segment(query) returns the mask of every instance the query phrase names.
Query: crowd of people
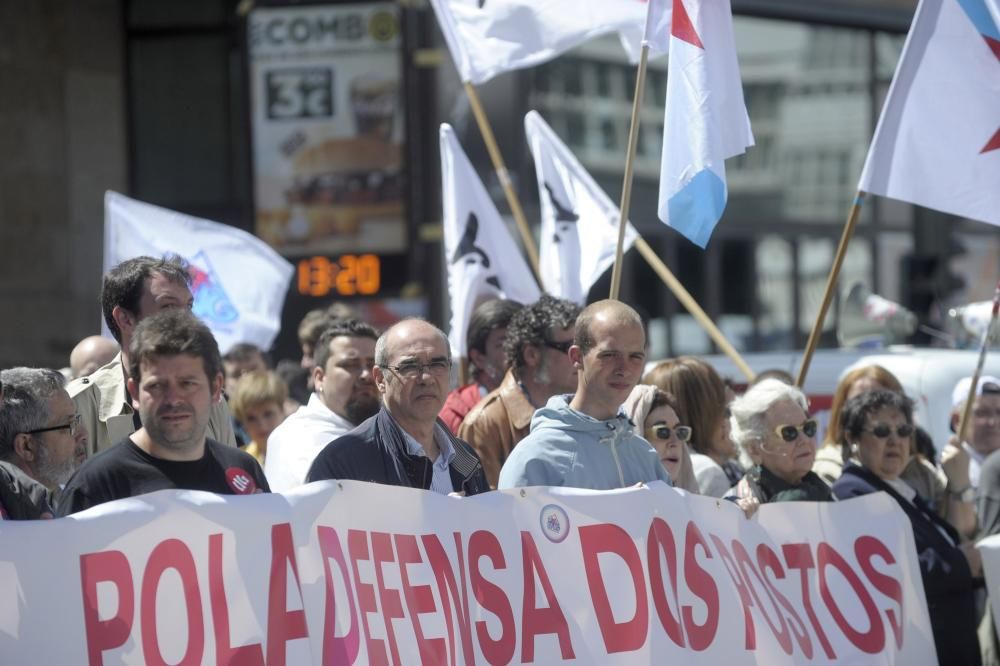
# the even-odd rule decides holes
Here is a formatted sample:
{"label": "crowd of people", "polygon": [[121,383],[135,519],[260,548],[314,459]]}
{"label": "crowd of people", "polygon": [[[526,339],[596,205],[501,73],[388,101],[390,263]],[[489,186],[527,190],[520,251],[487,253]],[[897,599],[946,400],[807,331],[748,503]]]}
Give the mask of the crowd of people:
{"label": "crowd of people", "polygon": [[983,588],[976,539],[1000,531],[1000,378],[964,379],[954,388],[951,424],[956,431],[968,395],[975,395],[966,439],[935,444],[914,419],[912,403],[896,376],[874,365],[847,373],[837,385],[823,442],[806,395],[780,372],[764,373],[738,396],[709,363],[690,356],[665,360],[648,371],[644,322],[629,305],[608,299],[584,307],[546,295],[530,305],[495,299],[478,305],[467,333],[470,382],[453,389],[455,369],[447,335],[428,321],[408,318],[380,332],[342,304],[308,314],[299,327],[302,362],[271,364],[265,351],[245,343],[221,353],[211,331],[190,312],[192,298],[187,268],[180,259],[140,257],[120,263],[104,276],[101,299],[105,321],[117,344],[100,337],[87,338],[73,351],[67,372],[21,367],[0,371],[0,516],[9,519],[37,519],[68,515],[105,502],[171,488],[238,494],[286,490],[325,479],[357,480],[464,496],[532,485],[611,490],[659,480],[691,494],[731,499],[751,515],[760,504],[790,501],[831,501],[884,491],[898,503],[912,526],[934,637],[942,664],[996,663],[997,641]]}

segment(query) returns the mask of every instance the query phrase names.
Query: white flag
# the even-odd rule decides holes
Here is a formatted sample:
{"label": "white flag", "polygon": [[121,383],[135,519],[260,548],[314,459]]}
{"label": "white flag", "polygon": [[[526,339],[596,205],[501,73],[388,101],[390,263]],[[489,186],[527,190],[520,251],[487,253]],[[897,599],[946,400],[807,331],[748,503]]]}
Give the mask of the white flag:
{"label": "white flag", "polygon": [[668,74],[658,210],[660,219],[702,248],[706,246],[712,232],[724,212],[728,196],[724,160],[741,153],[754,143],[744,99],[734,41],[730,0],[674,0],[671,17]]}
{"label": "white flag", "polygon": [[191,275],[195,314],[211,329],[223,354],[237,343],[251,343],[265,350],[269,349],[280,329],[282,308],[294,270],[293,266],[257,237],[234,227],[194,217],[132,199],[109,190],[105,196],[104,252],[103,267],[105,272],[122,261],[140,256],[161,257],[166,254],[177,254],[188,262]]}
{"label": "white flag", "polygon": [[645,0],[430,0],[462,81],[480,84],[503,72],[541,64],[594,37],[617,31],[623,46],[633,62],[637,62],[647,13]]}
{"label": "white flag", "polygon": [[862,190],[1000,226],[1000,24],[1000,13],[994,0],[923,0],[919,5],[886,100],[858,186]]}
{"label": "white flag", "polygon": [[506,298],[528,305],[539,299],[540,293],[532,273],[485,188],[460,145],[450,125],[442,124],[440,130],[440,148],[442,164],[444,239],[452,317],[449,337],[453,356],[466,356],[466,333],[469,320],[477,303],[490,298]]}
{"label": "white flag", "polygon": [[655,55],[669,52],[672,6],[670,0],[647,0],[648,7],[643,41]]}
{"label": "white flag", "polygon": [[[526,135],[534,157],[541,205],[540,269],[543,286],[548,293],[584,305],[591,287],[614,262],[618,236],[619,208],[605,193],[538,113],[532,110],[525,117]],[[627,224],[623,252],[631,248],[638,236],[633,226]]]}

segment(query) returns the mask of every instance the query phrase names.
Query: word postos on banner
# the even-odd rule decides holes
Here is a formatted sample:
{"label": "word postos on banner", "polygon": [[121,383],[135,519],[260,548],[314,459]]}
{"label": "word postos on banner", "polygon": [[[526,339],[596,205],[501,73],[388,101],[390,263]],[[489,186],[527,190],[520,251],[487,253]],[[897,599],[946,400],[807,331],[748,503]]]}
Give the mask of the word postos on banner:
{"label": "word postos on banner", "polygon": [[732,504],[689,495],[662,485],[608,492],[531,488],[464,499],[354,482],[324,482],[284,494],[224,498],[204,493],[168,491],[105,505],[65,520],[35,523],[0,523],[0,587],[0,651],[15,663],[162,664],[413,664],[588,663],[592,664],[683,663],[937,663],[908,521],[890,498],[879,495],[831,504],[792,503],[766,506],[750,521]]}

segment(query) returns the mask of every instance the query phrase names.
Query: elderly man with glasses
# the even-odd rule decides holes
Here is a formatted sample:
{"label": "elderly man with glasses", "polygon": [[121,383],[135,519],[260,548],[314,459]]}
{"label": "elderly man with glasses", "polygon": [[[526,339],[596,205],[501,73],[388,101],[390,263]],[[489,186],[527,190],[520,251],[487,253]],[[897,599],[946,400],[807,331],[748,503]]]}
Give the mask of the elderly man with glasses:
{"label": "elderly man with glasses", "polygon": [[19,367],[3,371],[0,375],[4,388],[3,413],[0,423],[0,459],[45,487],[52,497],[57,494],[75,471],[87,458],[88,434],[64,385],[64,377],[55,370]]}
{"label": "elderly man with glasses", "polygon": [[406,319],[388,329],[375,344],[375,365],[372,372],[376,387],[382,399],[382,409],[352,431],[330,443],[316,458],[309,472],[308,482],[329,479],[352,480],[419,488],[445,494],[455,493],[473,495],[489,489],[479,458],[467,443],[453,436],[438,417],[448,391],[451,356],[447,336],[433,325],[419,319]]}

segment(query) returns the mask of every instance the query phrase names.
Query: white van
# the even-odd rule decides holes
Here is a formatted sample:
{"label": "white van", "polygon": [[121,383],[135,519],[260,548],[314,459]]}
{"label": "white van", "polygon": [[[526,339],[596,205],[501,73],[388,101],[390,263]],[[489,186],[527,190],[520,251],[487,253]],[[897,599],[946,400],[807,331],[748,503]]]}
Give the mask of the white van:
{"label": "white van", "polygon": [[[978,358],[978,350],[931,349],[906,346],[894,346],[875,350],[843,349],[817,349],[812,359],[804,388],[810,400],[811,409],[823,425],[827,422],[833,393],[841,377],[848,371],[863,365],[875,364],[883,366],[899,379],[909,397],[914,400],[916,422],[930,432],[937,450],[943,448],[950,434],[951,395],[957,380],[973,374]],[[742,356],[756,373],[771,369],[781,369],[796,377],[802,355],[802,351],[749,353]],[[699,356],[708,362],[724,377],[730,378],[738,387],[746,387],[746,378],[726,355]],[[1000,350],[989,350],[987,354],[983,374],[1000,376]],[[656,361],[647,364],[647,371],[656,365]],[[818,433],[817,441],[822,442],[822,433]]]}

